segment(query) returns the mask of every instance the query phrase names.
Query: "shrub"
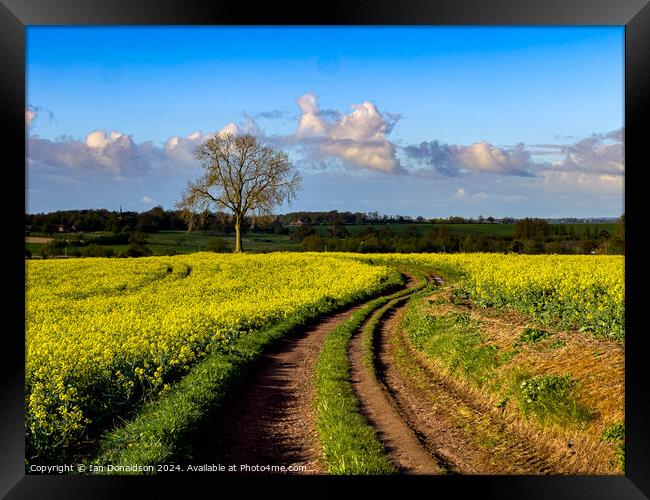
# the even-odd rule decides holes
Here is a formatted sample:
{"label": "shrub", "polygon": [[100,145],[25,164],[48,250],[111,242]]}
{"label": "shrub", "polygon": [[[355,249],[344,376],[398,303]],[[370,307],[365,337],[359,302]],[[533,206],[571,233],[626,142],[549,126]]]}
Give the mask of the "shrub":
{"label": "shrub", "polygon": [[124,244],[128,243],[129,239],[128,233],[115,233],[117,234],[104,235],[98,236],[92,239],[91,242],[100,245],[111,245]]}
{"label": "shrub", "polygon": [[88,246],[86,250],[86,256],[91,257],[110,257],[114,256],[114,250],[110,248],[104,247],[93,243]]}
{"label": "shrub", "polygon": [[[57,255],[62,255],[64,252],[63,248],[65,247],[65,242],[61,240],[60,242],[56,240],[52,240],[47,243],[41,247],[40,252],[41,256],[44,258],[51,256],[53,257]],[[63,243],[63,245],[60,244]]]}
{"label": "shrub", "polygon": [[323,251],[325,247],[325,241],[317,233],[312,235],[308,236],[304,239],[303,243],[307,251]]}
{"label": "shrub", "polygon": [[71,247],[66,247],[66,254],[71,257],[79,257],[81,256],[81,252],[78,247],[73,246]]}
{"label": "shrub", "polygon": [[218,253],[228,253],[232,250],[229,245],[223,238],[219,238],[215,237],[216,238],[211,238],[208,242],[207,247],[208,251]]}
{"label": "shrub", "polygon": [[152,251],[145,245],[146,241],[144,233],[138,231],[131,234],[128,239],[129,245],[128,249],[121,255],[124,257],[137,257],[148,256],[152,255]]}
{"label": "shrub", "polygon": [[519,346],[525,343],[536,343],[546,339],[550,336],[550,333],[546,331],[534,328],[529,328],[524,328],[524,330],[518,339],[513,345],[515,347]]}
{"label": "shrub", "polygon": [[519,382],[518,395],[519,407],[525,415],[531,416],[543,423],[555,423],[565,427],[574,423],[585,423],[591,419],[591,415],[589,411],[578,403],[575,392],[576,383],[569,375],[557,376],[544,375],[530,378],[525,378]]}

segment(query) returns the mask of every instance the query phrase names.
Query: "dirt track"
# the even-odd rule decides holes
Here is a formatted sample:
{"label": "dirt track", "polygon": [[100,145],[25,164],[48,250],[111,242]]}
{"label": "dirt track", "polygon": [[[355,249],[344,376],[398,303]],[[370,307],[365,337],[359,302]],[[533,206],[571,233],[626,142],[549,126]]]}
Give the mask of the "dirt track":
{"label": "dirt track", "polygon": [[[375,337],[375,367],[377,379],[364,364],[364,349],[360,331],[355,334],[349,347],[350,379],[364,415],[374,428],[401,474],[539,474],[572,473],[542,450],[529,446],[525,440],[508,431],[503,421],[483,407],[481,403],[437,375],[420,355],[414,351],[399,324],[409,297],[405,297],[384,314]],[[200,431],[198,443],[194,444],[191,463],[236,465],[238,473],[242,464],[252,466],[300,466],[303,470],[292,470],[287,473],[326,474],[326,466],[322,461],[316,428],[313,403],[315,395],[314,378],[315,366],[327,335],[362,306],[358,305],[325,317],[313,326],[279,341],[273,350],[263,356],[229,401],[218,411]],[[415,280],[411,277],[406,287],[415,286]]]}
{"label": "dirt track", "polygon": [[[425,367],[408,345],[408,341],[398,327],[400,315],[404,312],[405,305],[401,304],[387,315],[379,330],[376,348],[378,376],[384,389],[383,394],[384,398],[417,438],[420,450],[405,448],[392,449],[389,442],[386,446],[397,464],[407,463],[407,467],[403,467],[404,473],[422,473],[424,468],[433,462],[446,472],[456,474],[543,474],[566,473],[559,464],[553,462],[542,450],[528,446],[524,440],[508,431],[504,424],[487,411],[469,395],[458,391]],[[379,433],[389,435],[391,431],[383,429],[378,421]],[[423,461],[422,450],[426,450],[427,459]],[[372,400],[364,399],[364,404],[372,404]]]}
{"label": "dirt track", "polygon": [[192,463],[237,464],[287,466],[303,466],[307,469],[297,473],[317,474],[324,473],[326,469],[321,459],[313,409],[314,390],[314,370],[320,351],[327,336],[337,325],[350,317],[353,312],[362,307],[358,305],[325,317],[315,325],[302,332],[283,339],[272,351],[263,356],[251,375],[228,403],[201,432],[204,438],[194,449]]}
{"label": "dirt track", "polygon": [[357,332],[351,341],[349,349],[350,371],[350,379],[355,393],[360,403],[360,410],[377,431],[379,438],[383,443],[400,472],[410,474],[439,474],[444,472],[435,458],[430,455],[418,440],[414,432],[402,418],[399,412],[386,395],[384,390],[364,364],[364,352],[363,337],[361,332]]}

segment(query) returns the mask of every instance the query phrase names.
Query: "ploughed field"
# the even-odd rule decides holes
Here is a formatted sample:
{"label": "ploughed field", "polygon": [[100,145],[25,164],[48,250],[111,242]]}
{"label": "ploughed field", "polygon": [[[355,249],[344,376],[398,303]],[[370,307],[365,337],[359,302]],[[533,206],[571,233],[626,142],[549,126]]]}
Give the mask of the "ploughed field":
{"label": "ploughed field", "polygon": [[[445,286],[415,293],[399,320],[410,349],[432,367],[505,411],[505,418],[529,420],[558,431],[543,442],[551,448],[576,429],[621,440],[623,416],[622,397],[622,341],[624,337],[624,258],[620,256],[537,256],[482,254],[377,254],[277,253],[262,255],[196,254],[165,257],[26,261],[26,431],[28,463],[53,463],[72,456],[94,455],[99,437],[137,417],[140,407],[154,408],[206,359],[236,350],[244,338],[252,341],[266,329],[299,318],[315,319],[344,306],[394,291],[404,280],[398,271],[413,269],[445,277]],[[581,382],[577,360],[582,354],[589,379]],[[611,370],[606,360],[598,359],[604,352],[618,368]],[[609,472],[597,464],[588,470]],[[597,380],[613,390],[599,390]]]}

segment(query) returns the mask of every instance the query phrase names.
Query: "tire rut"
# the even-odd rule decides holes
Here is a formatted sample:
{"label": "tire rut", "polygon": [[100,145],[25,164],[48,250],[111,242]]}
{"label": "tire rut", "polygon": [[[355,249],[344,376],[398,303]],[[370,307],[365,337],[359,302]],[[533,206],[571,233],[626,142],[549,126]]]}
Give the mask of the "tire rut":
{"label": "tire rut", "polygon": [[[227,471],[228,465],[237,465],[236,472],[249,474],[255,470],[240,470],[240,465],[281,466],[300,466],[305,470],[296,470],[286,473],[311,474],[326,474],[326,467],[322,461],[313,407],[315,391],[313,374],[320,351],[327,336],[334,328],[363,306],[357,305],[324,317],[314,325],[280,340],[270,351],[262,355],[251,372],[239,385],[237,390],[198,433],[201,438],[193,447],[191,463],[196,464],[224,464]],[[264,473],[280,471],[263,470]]]}
{"label": "tire rut", "polygon": [[[359,409],[370,424],[376,429],[378,437],[386,448],[394,464],[402,474],[439,474],[444,471],[439,464],[420,443],[416,435],[403,419],[384,391],[381,385],[377,383],[373,375],[364,363],[365,353],[362,329],[359,329],[353,336],[348,349],[348,357],[350,365],[350,381],[356,397],[359,402]],[[407,286],[412,287],[415,283],[411,277]],[[406,301],[409,297],[403,297],[398,303]]]}
{"label": "tire rut", "polygon": [[386,313],[375,338],[376,368],[379,383],[395,409],[417,438],[420,444],[439,465],[450,474],[546,474],[568,473],[554,467],[544,451],[539,449],[531,450],[521,438],[506,428],[505,424],[474,401],[451,386],[429,368],[422,365],[399,326],[401,316],[405,310],[405,303]]}

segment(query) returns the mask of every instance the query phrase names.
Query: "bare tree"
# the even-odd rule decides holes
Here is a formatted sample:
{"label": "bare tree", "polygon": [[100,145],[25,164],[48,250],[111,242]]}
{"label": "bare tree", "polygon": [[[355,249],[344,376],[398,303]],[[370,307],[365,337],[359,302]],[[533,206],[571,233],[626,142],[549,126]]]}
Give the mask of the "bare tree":
{"label": "bare tree", "polygon": [[212,205],[219,209],[226,209],[233,212],[236,234],[235,252],[242,252],[241,235],[241,225],[245,216],[250,212],[259,215],[270,214],[273,207],[286,201],[291,203],[300,187],[301,177],[293,168],[286,153],[262,144],[252,135],[217,134],[197,146],[195,150],[195,158],[200,161],[204,173],[196,180],[188,182],[184,195],[176,205],[183,213],[190,229],[192,228],[197,215],[205,215]]}

